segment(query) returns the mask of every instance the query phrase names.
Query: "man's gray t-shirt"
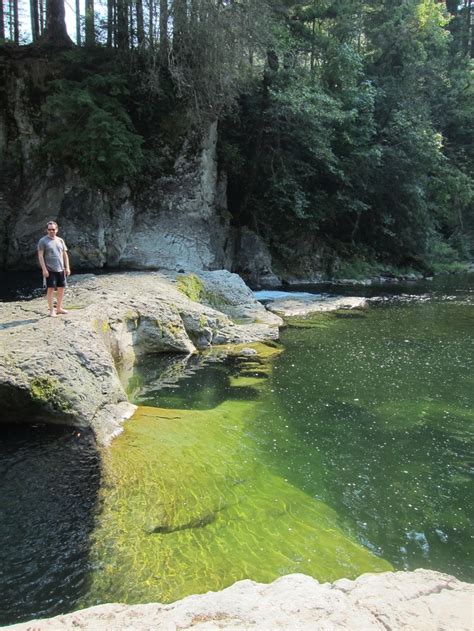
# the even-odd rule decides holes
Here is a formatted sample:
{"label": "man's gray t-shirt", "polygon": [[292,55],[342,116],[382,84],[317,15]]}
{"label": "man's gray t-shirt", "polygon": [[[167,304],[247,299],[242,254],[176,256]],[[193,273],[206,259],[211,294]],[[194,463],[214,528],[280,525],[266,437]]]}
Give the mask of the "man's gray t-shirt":
{"label": "man's gray t-shirt", "polygon": [[39,240],[37,247],[38,251],[43,251],[46,268],[50,271],[59,272],[64,271],[64,252],[67,252],[67,248],[65,243],[62,238],[56,237],[53,239],[46,235]]}

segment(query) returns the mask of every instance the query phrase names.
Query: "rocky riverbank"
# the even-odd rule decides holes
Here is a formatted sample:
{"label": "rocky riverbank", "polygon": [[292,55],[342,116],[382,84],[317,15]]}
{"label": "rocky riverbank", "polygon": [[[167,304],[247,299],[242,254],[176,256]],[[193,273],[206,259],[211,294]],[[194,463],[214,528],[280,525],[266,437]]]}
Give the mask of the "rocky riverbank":
{"label": "rocky riverbank", "polygon": [[282,320],[265,309],[237,275],[224,271],[178,274],[172,272],[143,272],[103,275],[85,275],[72,278],[65,303],[70,312],[54,318],[48,317],[45,297],[26,302],[3,303],[0,318],[0,401],[4,422],[31,422],[38,421],[91,427],[101,444],[105,444],[120,430],[121,422],[132,414],[135,408],[127,400],[125,389],[136,359],[143,355],[170,352],[189,354],[216,345],[251,343],[276,339]]}
{"label": "rocky riverbank", "polygon": [[240,581],[223,591],[191,596],[168,605],[152,604],[129,606],[117,604],[107,604],[48,619],[14,625],[7,628],[12,631],[57,631],[69,629],[80,629],[90,631],[120,631],[124,630],[143,631],[196,629],[200,631],[257,629],[261,631],[271,631],[280,629],[306,631],[343,629],[347,630],[438,631],[442,629],[461,631],[472,631],[474,586],[460,581],[448,575],[426,570],[411,572],[366,574],[353,581],[342,579],[332,583],[321,584],[309,576],[297,574],[282,577],[267,586],[248,580]]}

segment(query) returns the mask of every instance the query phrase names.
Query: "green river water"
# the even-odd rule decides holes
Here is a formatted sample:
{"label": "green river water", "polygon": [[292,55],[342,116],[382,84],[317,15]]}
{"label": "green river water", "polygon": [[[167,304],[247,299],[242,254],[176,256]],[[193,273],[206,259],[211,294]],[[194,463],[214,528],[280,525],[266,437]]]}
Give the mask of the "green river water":
{"label": "green river water", "polygon": [[323,581],[394,569],[432,568],[474,582],[473,542],[474,396],[473,286],[470,280],[457,287],[427,285],[424,294],[395,296],[372,303],[368,310],[321,315],[283,330],[280,343],[259,357],[223,358],[217,352],[204,358],[151,358],[136,368],[129,395],[140,407],[100,462],[91,435],[71,429],[3,426],[0,449],[0,623],[4,624],[106,602],[170,602],[193,593],[217,590],[245,577],[267,583],[287,573],[303,572]]}
{"label": "green river water", "polygon": [[[243,577],[266,582],[288,573],[304,572],[322,581],[393,569],[433,568],[473,581],[472,481],[473,471],[473,381],[472,293],[468,290],[451,294],[404,296],[374,305],[367,311],[322,315],[285,330],[281,339],[284,351],[258,361],[253,358],[220,361],[210,357],[206,366],[163,388],[157,386],[164,366],[150,361],[137,369],[133,395],[140,408],[112,447],[106,467],[101,516],[93,538],[92,555],[94,566],[90,590],[82,605],[106,601],[142,602],[155,600],[168,602],[192,593],[220,589]],[[167,366],[167,376],[182,372],[183,361]]]}

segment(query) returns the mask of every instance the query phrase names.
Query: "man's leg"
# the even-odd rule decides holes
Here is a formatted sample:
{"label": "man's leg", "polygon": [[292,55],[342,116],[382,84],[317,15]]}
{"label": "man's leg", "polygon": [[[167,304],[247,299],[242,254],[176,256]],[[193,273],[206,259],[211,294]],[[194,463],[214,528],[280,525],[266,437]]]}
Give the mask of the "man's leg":
{"label": "man's leg", "polygon": [[54,291],[54,287],[48,287],[47,290],[47,298],[48,308],[51,315],[53,312],[53,305]]}
{"label": "man's leg", "polygon": [[62,309],[62,302],[64,294],[65,288],[66,287],[58,287],[57,290],[57,298],[56,313],[66,313],[66,310]]}

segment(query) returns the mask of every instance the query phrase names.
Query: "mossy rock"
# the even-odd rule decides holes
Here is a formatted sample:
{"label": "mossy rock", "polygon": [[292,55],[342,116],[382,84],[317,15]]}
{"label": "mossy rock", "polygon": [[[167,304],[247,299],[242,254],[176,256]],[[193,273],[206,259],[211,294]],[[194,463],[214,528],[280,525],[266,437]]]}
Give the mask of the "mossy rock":
{"label": "mossy rock", "polygon": [[186,275],[180,276],[177,279],[177,286],[178,290],[192,300],[200,303],[204,294],[204,285],[200,278],[196,275],[191,273]]}
{"label": "mossy rock", "polygon": [[70,403],[66,400],[64,398],[61,391],[61,384],[54,378],[44,376],[34,378],[30,385],[30,391],[33,400],[39,403],[52,405],[51,406],[55,409],[62,412],[70,411],[71,407]]}
{"label": "mossy rock", "polygon": [[283,352],[283,347],[277,343],[267,342],[255,342],[251,343],[231,344],[217,345],[212,348],[208,352],[212,354],[220,354],[223,352],[231,357],[246,357],[245,349],[250,349],[255,350],[254,354],[250,356],[256,359],[264,360],[275,357]]}
{"label": "mossy rock", "polygon": [[191,274],[182,275],[177,278],[177,289],[193,301],[206,304],[218,310],[223,306],[231,304],[229,300],[222,294],[210,291],[206,288],[203,282],[196,274],[190,273]]}

